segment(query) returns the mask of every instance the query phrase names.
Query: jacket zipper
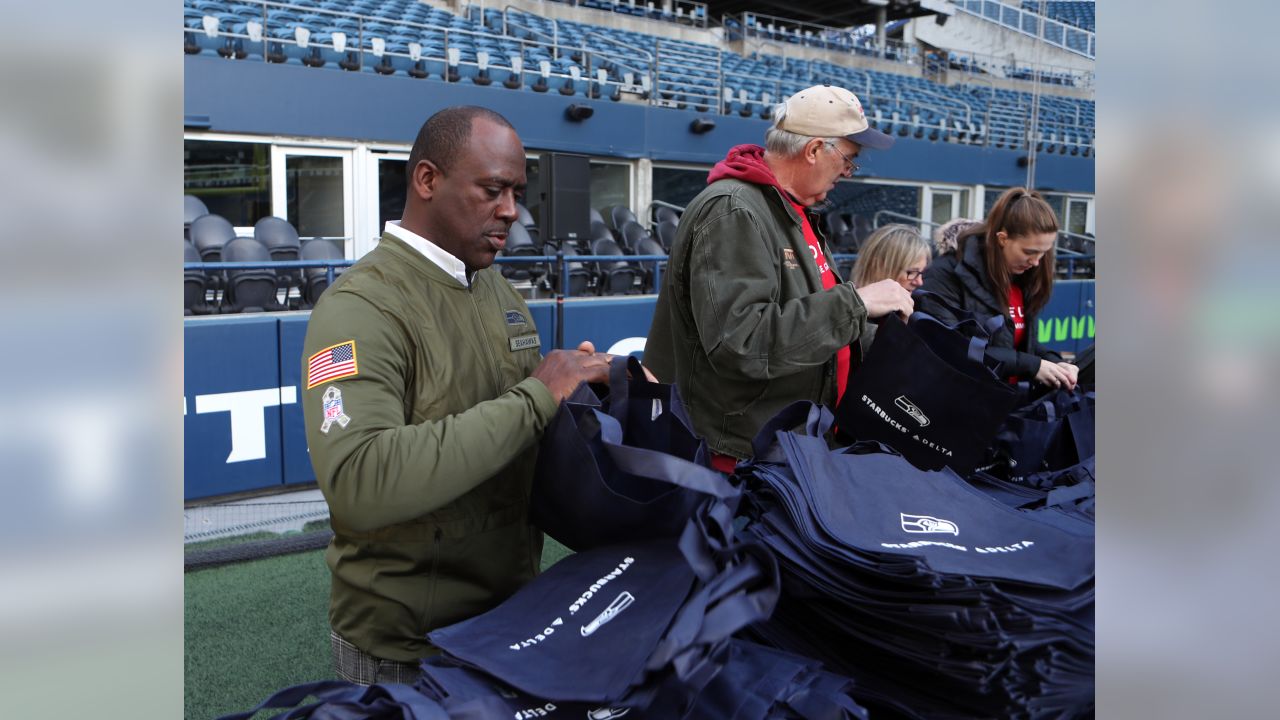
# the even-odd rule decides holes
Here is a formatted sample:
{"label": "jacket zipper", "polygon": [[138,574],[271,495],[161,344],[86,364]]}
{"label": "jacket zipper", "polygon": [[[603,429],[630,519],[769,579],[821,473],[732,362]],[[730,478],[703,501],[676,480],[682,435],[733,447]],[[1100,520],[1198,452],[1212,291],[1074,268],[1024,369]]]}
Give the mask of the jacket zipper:
{"label": "jacket zipper", "polygon": [[473,308],[473,312],[477,321],[477,329],[481,334],[481,343],[485,348],[490,361],[490,364],[494,381],[494,395],[503,393],[505,389],[502,384],[501,375],[497,359],[494,355],[491,345],[484,336],[487,335],[481,314],[475,300],[474,290],[474,286],[468,288],[468,293]]}
{"label": "jacket zipper", "polygon": [[434,532],[432,559],[429,577],[430,581],[430,589],[428,593],[428,601],[425,616],[425,627],[428,631],[432,629],[436,591],[440,580],[437,575],[442,537],[442,529],[437,527]]}

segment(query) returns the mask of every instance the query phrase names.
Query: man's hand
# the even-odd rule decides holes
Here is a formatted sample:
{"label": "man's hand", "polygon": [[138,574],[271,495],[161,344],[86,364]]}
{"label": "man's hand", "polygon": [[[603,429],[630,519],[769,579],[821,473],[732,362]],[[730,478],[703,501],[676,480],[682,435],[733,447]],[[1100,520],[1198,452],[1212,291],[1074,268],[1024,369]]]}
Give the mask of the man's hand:
{"label": "man's hand", "polygon": [[[590,341],[584,340],[578,345],[577,350],[588,354],[595,354],[594,346]],[[659,381],[647,367],[642,367],[646,378],[651,382],[657,383]],[[601,355],[607,362],[612,363],[614,356],[608,353]]]}
{"label": "man's hand", "polygon": [[552,350],[534,370],[530,375],[544,383],[558,402],[568,397],[581,382],[596,383],[608,383],[610,355],[603,353],[595,353],[593,345],[589,342],[583,342],[574,350]]}
{"label": "man's hand", "polygon": [[893,279],[886,279],[871,284],[856,290],[867,310],[869,318],[878,318],[894,312],[900,313],[904,319],[912,313],[914,308],[914,303],[909,292]]}

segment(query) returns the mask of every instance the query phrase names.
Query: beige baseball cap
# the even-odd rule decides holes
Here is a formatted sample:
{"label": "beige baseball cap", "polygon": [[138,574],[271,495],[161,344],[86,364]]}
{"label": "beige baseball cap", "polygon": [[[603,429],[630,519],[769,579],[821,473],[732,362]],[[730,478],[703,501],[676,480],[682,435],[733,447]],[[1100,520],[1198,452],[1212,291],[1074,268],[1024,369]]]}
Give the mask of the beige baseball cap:
{"label": "beige baseball cap", "polygon": [[884,150],[893,147],[896,138],[870,127],[858,98],[848,90],[830,85],[816,85],[796,93],[784,101],[785,110],[774,125],[780,129],[801,135],[816,137],[844,137],[865,147]]}

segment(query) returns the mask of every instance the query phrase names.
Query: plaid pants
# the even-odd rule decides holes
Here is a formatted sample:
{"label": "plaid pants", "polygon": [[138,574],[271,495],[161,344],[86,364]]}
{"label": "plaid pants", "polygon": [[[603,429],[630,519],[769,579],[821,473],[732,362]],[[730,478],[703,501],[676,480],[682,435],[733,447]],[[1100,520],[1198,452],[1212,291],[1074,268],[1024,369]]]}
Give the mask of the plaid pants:
{"label": "plaid pants", "polygon": [[331,630],[331,652],[334,669],[338,677],[346,681],[362,685],[370,685],[376,683],[392,683],[413,684],[421,674],[417,662],[403,662],[378,658],[361,650]]}

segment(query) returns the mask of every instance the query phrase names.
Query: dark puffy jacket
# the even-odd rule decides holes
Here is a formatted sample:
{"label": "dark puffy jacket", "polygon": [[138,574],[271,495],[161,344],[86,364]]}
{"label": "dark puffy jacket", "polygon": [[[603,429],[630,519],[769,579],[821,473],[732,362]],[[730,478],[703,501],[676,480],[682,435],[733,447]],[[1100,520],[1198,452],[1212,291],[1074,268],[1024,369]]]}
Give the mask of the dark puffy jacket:
{"label": "dark puffy jacket", "polygon": [[1031,314],[1026,315],[1026,353],[1014,348],[1013,326],[1008,320],[1008,298],[996,300],[983,261],[984,238],[973,234],[962,241],[962,251],[947,253],[931,263],[926,271],[922,289],[942,297],[945,303],[927,295],[915,298],[915,309],[930,314],[947,323],[958,321],[949,306],[970,312],[982,320],[998,315],[1006,317],[1006,321],[990,340],[986,353],[989,358],[1001,363],[1002,373],[1022,379],[1032,379],[1038,370],[1042,359],[1057,363],[1063,360],[1057,352],[1040,347],[1038,342],[1036,316]]}

